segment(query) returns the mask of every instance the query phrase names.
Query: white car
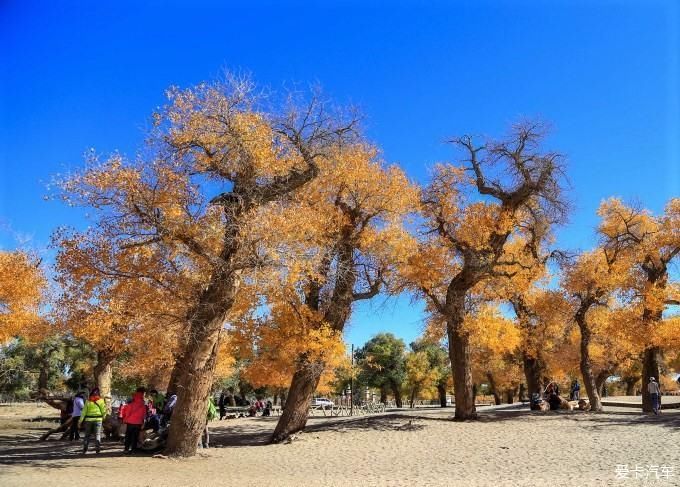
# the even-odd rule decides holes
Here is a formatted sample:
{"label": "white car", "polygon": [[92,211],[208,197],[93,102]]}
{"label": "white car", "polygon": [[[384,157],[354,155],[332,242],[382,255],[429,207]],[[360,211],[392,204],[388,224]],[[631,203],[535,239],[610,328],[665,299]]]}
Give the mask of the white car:
{"label": "white car", "polygon": [[312,401],[312,405],[316,407],[327,408],[334,406],[334,403],[330,400],[326,398],[317,398]]}

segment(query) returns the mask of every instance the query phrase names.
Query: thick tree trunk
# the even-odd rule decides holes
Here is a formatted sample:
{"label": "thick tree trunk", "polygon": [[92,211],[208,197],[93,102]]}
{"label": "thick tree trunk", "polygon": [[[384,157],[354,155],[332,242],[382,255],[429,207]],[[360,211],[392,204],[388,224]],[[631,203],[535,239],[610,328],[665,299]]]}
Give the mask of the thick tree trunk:
{"label": "thick tree trunk", "polygon": [[540,357],[533,357],[528,355],[526,351],[523,354],[523,367],[528,389],[529,399],[535,393],[541,394],[543,390],[542,383],[543,377],[545,374],[545,365],[543,361]]}
{"label": "thick tree trunk", "polygon": [[627,377],[623,379],[623,381],[626,385],[626,389],[625,394],[628,396],[634,396],[635,394],[635,385],[639,379],[630,377]]}
{"label": "thick tree trunk", "polygon": [[304,429],[308,418],[310,403],[324,369],[324,364],[316,362],[314,363],[303,363],[299,365],[294,375],[290,386],[282,415],[278,422],[271,439],[271,443],[279,443],[283,441],[293,434]]}
{"label": "thick tree trunk", "polygon": [[403,407],[403,403],[401,393],[401,388],[400,384],[392,383],[391,386],[393,394],[395,399],[395,403],[397,408],[401,408]]}
{"label": "thick tree trunk", "polygon": [[195,455],[198,443],[205,428],[208,404],[208,397],[212,387],[220,335],[222,330],[226,313],[220,311],[201,324],[193,323],[194,338],[188,343],[185,354],[186,362],[181,368],[180,376],[176,390],[170,392],[177,394],[177,400],[171,420],[171,424],[165,454],[178,457],[186,457]]}
{"label": "thick tree trunk", "polygon": [[440,406],[441,407],[447,407],[447,400],[446,387],[445,383],[439,383],[437,384],[437,388]]}
{"label": "thick tree trunk", "polygon": [[507,404],[513,404],[514,402],[515,390],[513,389],[507,389],[506,392],[506,400]]}
{"label": "thick tree trunk", "polygon": [[642,379],[642,384],[641,388],[642,392],[642,406],[644,412],[653,412],[651,397],[648,391],[648,386],[650,377],[654,377],[658,383],[659,382],[660,368],[660,349],[657,347],[646,348],[643,358]]}
{"label": "thick tree trunk", "polygon": [[470,359],[470,355],[469,334],[462,329],[464,315],[463,300],[461,299],[454,316],[450,318],[447,324],[447,328],[449,347],[449,355],[451,362],[454,386],[455,404],[455,412],[454,419],[461,420],[476,419],[477,415],[472,387],[473,387]]}
{"label": "thick tree trunk", "polygon": [[96,386],[99,388],[100,395],[105,401],[107,409],[110,413],[112,400],[111,393],[112,368],[113,358],[110,354],[102,352],[97,352],[97,363],[94,368],[94,377]]}
{"label": "thick tree trunk", "polygon": [[184,352],[181,352],[175,360],[175,363],[171,373],[169,381],[165,390],[169,393],[177,393],[178,388],[181,375],[182,368],[185,362]]}
{"label": "thick tree trunk", "polygon": [[591,411],[602,411],[602,405],[596,382],[592,369],[592,365],[589,353],[589,346],[591,338],[591,332],[585,320],[585,315],[576,319],[579,325],[581,337],[580,344],[580,350],[581,354],[580,363],[580,369],[588,396],[590,403]]}
{"label": "thick tree trunk", "polygon": [[386,404],[387,402],[387,387],[384,385],[383,384],[380,388],[380,401],[382,404]]}
{"label": "thick tree trunk", "polygon": [[486,374],[489,385],[490,392],[491,392],[494,398],[494,401],[496,405],[500,405],[501,403],[501,397],[496,387],[495,381],[491,372],[487,372]]}

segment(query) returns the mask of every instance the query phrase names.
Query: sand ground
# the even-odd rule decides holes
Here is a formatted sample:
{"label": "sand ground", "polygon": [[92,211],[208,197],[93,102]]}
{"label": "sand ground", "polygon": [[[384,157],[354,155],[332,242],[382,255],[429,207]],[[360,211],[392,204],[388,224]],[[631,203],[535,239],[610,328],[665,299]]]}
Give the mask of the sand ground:
{"label": "sand ground", "polygon": [[[680,485],[680,411],[651,416],[624,408],[611,408],[600,414],[580,412],[530,412],[527,407],[485,408],[479,421],[463,423],[451,421],[452,409],[423,409],[349,418],[311,417],[306,433],[288,445],[267,445],[266,441],[275,424],[276,418],[252,418],[213,422],[211,426],[213,447],[188,460],[156,459],[145,456],[123,456],[121,443],[107,442],[101,455],[78,456],[81,445],[52,439],[42,443],[36,440],[52,423],[29,420],[42,416],[54,416],[53,408],[0,407],[0,486],[191,486],[243,485],[272,486],[334,486],[409,485],[486,486],[534,486],[544,484],[565,486],[616,485]],[[650,465],[671,467],[669,478],[656,479],[649,471]],[[628,465],[629,479],[617,479],[617,465]],[[651,479],[634,478],[637,464]]]}

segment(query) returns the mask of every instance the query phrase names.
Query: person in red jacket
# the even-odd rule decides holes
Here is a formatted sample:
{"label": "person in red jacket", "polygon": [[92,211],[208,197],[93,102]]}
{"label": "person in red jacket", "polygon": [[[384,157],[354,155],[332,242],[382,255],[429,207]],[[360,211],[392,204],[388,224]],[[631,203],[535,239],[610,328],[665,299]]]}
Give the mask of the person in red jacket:
{"label": "person in red jacket", "polygon": [[122,419],[124,424],[126,424],[126,428],[124,448],[124,453],[131,453],[137,449],[137,445],[140,432],[146,418],[147,413],[147,409],[144,398],[145,389],[140,386],[134,394],[131,402],[127,404],[124,410]]}

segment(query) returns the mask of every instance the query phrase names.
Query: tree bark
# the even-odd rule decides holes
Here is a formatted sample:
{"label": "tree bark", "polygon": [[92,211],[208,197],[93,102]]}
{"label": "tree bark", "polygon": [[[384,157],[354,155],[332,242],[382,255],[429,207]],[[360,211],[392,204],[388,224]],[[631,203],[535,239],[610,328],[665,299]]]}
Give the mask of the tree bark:
{"label": "tree bark", "polygon": [[380,390],[380,401],[382,404],[386,404],[387,402],[387,388],[385,385],[381,385]]}
{"label": "tree bark", "polygon": [[635,394],[635,385],[639,379],[630,377],[627,377],[623,379],[623,381],[626,385],[626,389],[625,394],[628,396],[634,396]]}
{"label": "tree bark", "polygon": [[589,353],[589,346],[591,339],[591,332],[585,318],[585,312],[579,312],[576,316],[576,321],[579,326],[581,338],[580,341],[580,350],[581,354],[580,363],[580,369],[584,382],[585,387],[589,398],[591,411],[602,411],[602,405],[596,382],[592,369],[592,364]]}
{"label": "tree bark", "polygon": [[169,381],[166,388],[166,392],[171,393],[176,393],[178,388],[181,375],[182,368],[185,361],[184,351],[182,351],[177,357],[171,373]]}
{"label": "tree bark", "polygon": [[535,393],[541,394],[543,389],[542,384],[543,377],[545,374],[545,365],[543,361],[540,357],[531,357],[525,350],[523,353],[523,366],[525,378],[526,379],[529,398]]}
{"label": "tree bark", "polygon": [[312,397],[318,385],[319,381],[324,369],[324,364],[320,363],[312,363],[304,362],[299,365],[293,377],[281,418],[278,421],[271,440],[272,443],[280,443],[293,434],[304,429],[308,418],[309,410]]}
{"label": "tree bark", "polygon": [[494,401],[496,405],[500,405],[501,403],[501,399],[500,395],[497,390],[496,386],[495,381],[491,372],[487,372],[486,375],[489,382],[489,387],[492,394],[494,398]]}
{"label": "tree bark", "polygon": [[391,386],[392,390],[395,400],[395,404],[397,408],[401,408],[403,407],[403,403],[401,393],[401,385],[396,383],[392,383]]}
{"label": "tree bark", "polygon": [[462,326],[464,317],[463,302],[461,298],[460,306],[447,324],[447,329],[449,345],[449,355],[451,362],[453,375],[455,402],[455,412],[454,419],[459,420],[477,419],[475,404],[475,400],[472,389],[473,386],[470,359],[470,353],[469,334],[462,330]]}
{"label": "tree bark", "polygon": [[99,388],[100,395],[105,401],[107,409],[110,413],[112,400],[111,391],[112,369],[113,357],[109,354],[101,351],[97,353],[97,362],[94,368],[95,385]]}
{"label": "tree bark", "polygon": [[660,368],[660,351],[659,347],[651,347],[644,350],[642,376],[642,385],[641,389],[642,393],[642,407],[644,412],[653,412],[651,397],[648,391],[649,378],[654,377],[658,383],[659,382]]}
{"label": "tree bark", "polygon": [[506,390],[506,400],[507,404],[513,404],[514,402],[514,400],[515,390],[511,388]]}
{"label": "tree bark", "polygon": [[173,412],[165,454],[176,457],[186,457],[195,455],[198,443],[205,428],[208,404],[208,397],[212,386],[220,336],[228,312],[232,305],[239,286],[239,275],[235,272],[229,272],[231,265],[225,263],[224,267],[213,275],[210,285],[202,292],[197,305],[189,314],[189,332],[183,355],[183,362],[179,364],[179,378],[176,391],[169,391],[177,394],[177,402]]}
{"label": "tree bark", "polygon": [[446,388],[445,383],[441,382],[437,384],[437,388],[440,405],[440,407],[447,407],[447,399]]}

